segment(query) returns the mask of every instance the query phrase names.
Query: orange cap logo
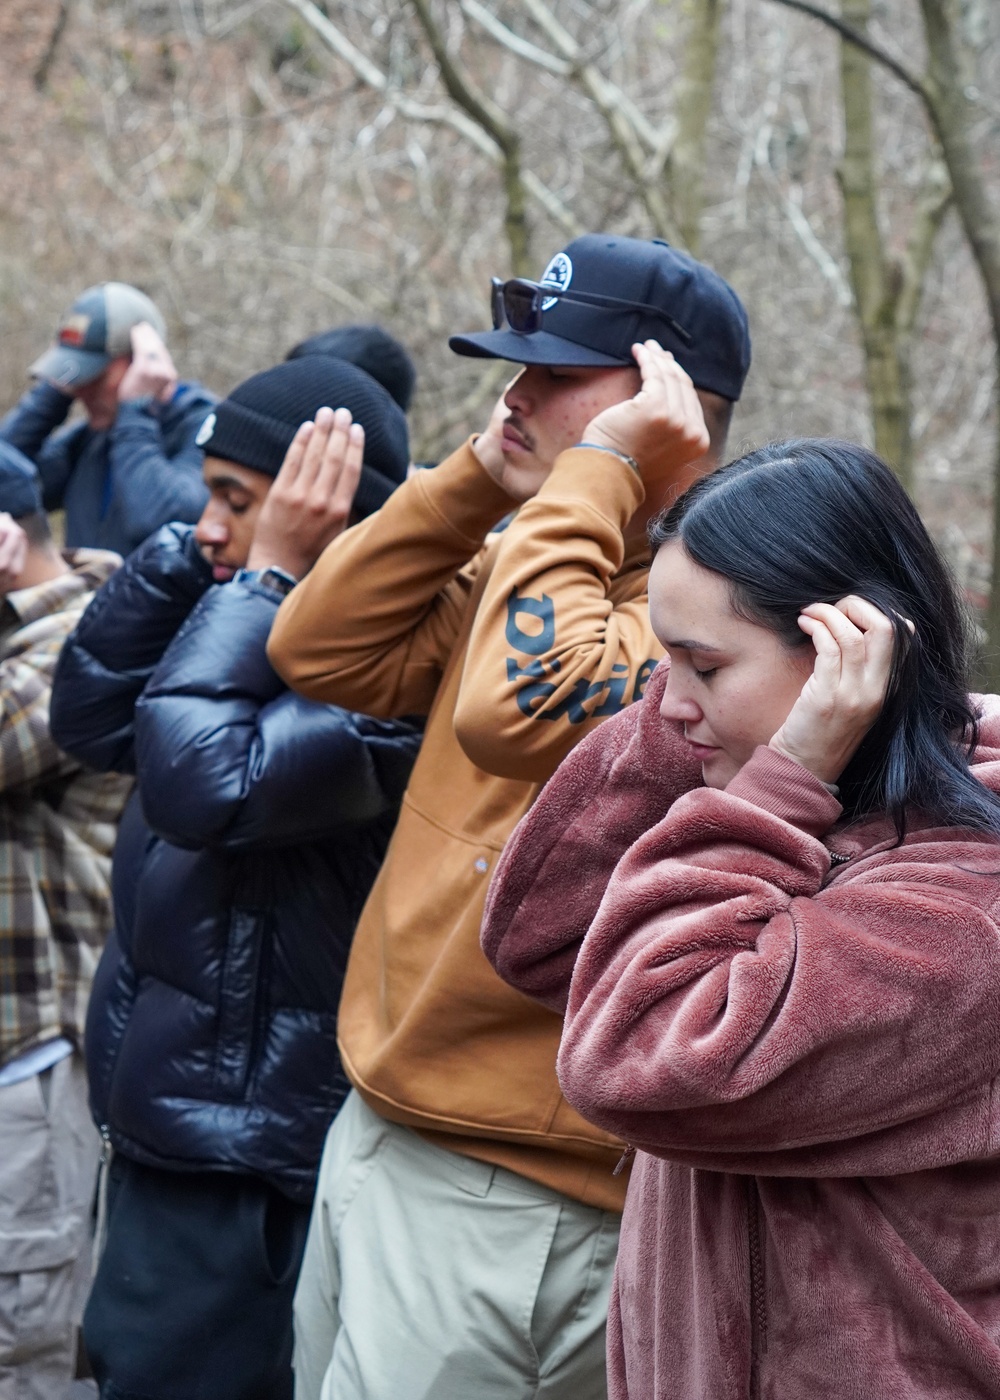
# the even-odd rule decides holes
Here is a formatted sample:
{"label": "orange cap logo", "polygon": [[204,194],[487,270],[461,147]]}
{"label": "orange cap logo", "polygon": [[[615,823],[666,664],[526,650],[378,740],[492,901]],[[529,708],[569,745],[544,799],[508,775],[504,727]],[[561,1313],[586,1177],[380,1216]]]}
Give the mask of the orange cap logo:
{"label": "orange cap logo", "polygon": [[71,315],[60,329],[58,337],[59,342],[64,345],[78,347],[83,345],[91,320],[89,316],[78,314]]}

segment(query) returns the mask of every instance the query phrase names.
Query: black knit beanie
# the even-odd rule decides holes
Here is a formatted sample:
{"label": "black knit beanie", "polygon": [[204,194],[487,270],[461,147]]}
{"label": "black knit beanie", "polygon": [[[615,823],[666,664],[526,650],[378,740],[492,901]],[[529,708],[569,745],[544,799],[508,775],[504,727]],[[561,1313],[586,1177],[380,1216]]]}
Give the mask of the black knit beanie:
{"label": "black knit beanie", "polygon": [[354,511],[363,518],[379,508],[405,477],[410,458],[406,417],[387,391],[366,372],[344,361],[321,355],[287,361],[245,380],[207,416],[195,440],[209,454],[276,477],[288,448],[302,422],[314,419],[320,407],[346,407],[365,430],[364,464],[354,504]]}
{"label": "black knit beanie", "polygon": [[286,357],[290,360],[309,355],[324,354],[352,363],[377,379],[405,412],[409,409],[416,380],[415,366],[404,346],[387,331],[375,324],[354,324],[330,329],[312,336],[293,347]]}

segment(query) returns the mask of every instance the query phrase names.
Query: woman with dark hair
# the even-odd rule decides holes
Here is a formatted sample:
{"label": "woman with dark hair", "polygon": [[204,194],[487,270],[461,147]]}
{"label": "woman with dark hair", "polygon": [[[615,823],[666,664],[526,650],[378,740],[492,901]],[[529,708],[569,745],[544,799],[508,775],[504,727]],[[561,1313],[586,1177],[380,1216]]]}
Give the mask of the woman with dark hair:
{"label": "woman with dark hair", "polygon": [[593,733],[564,763],[508,844],[491,888],[483,935],[485,951],[506,981],[567,1014],[558,1067],[565,1096],[586,1118],[620,1135],[633,1162],[609,1326],[610,1393],[614,1400],[859,1400],[1000,1397],[1000,700],[968,695],[968,631],[954,584],[899,483],[877,456],[845,442],[795,441],[765,448],[700,481],[654,524],[650,600],[653,627],[669,654],[638,704]]}

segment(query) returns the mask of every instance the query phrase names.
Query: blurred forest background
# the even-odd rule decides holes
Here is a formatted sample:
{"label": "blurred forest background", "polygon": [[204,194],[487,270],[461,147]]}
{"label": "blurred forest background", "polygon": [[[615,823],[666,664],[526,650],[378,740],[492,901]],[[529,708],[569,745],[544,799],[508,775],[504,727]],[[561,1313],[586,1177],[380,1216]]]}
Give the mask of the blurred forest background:
{"label": "blurred forest background", "polygon": [[414,457],[435,460],[484,422],[505,370],[450,355],[446,335],[487,325],[490,275],[539,275],[553,252],[584,229],[667,237],[704,257],[734,284],[750,310],[754,363],[730,448],[790,435],[835,434],[876,444],[895,464],[998,645],[989,680],[1000,688],[1000,572],[991,591],[991,563],[1000,517],[997,346],[1000,330],[1000,6],[995,0],[343,0],[37,0],[0,7],[0,144],[0,410],[21,394],[26,367],[51,337],[58,315],[85,285],[114,277],[141,285],[164,309],[179,370],[221,392],[277,359],[300,337],[333,324],[376,319],[402,338],[420,372],[411,425]]}

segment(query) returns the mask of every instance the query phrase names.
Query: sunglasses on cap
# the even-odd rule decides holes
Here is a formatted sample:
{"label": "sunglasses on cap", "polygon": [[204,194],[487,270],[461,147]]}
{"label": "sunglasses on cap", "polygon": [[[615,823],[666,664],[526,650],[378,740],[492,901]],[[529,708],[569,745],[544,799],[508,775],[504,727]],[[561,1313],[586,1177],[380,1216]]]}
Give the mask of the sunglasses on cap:
{"label": "sunglasses on cap", "polygon": [[542,329],[545,302],[552,297],[608,309],[625,309],[644,312],[658,317],[666,323],[678,338],[688,345],[693,344],[693,337],[682,325],[660,307],[616,298],[609,296],[555,288],[520,278],[504,280],[494,277],[491,281],[491,312],[494,331],[501,329],[505,319],[511,330],[524,334],[534,334]]}

